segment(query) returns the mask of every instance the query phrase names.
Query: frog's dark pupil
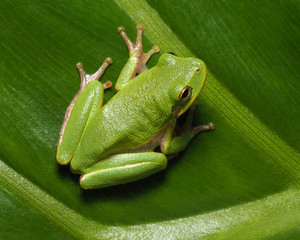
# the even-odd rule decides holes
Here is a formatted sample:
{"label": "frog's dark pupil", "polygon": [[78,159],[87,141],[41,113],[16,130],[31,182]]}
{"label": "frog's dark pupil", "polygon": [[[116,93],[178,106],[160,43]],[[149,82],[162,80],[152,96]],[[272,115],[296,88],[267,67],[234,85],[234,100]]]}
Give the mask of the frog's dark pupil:
{"label": "frog's dark pupil", "polygon": [[189,90],[187,87],[182,94],[182,99],[184,99],[188,96],[189,92]]}
{"label": "frog's dark pupil", "polygon": [[168,53],[173,55],[176,56],[178,55],[172,52],[168,52]]}

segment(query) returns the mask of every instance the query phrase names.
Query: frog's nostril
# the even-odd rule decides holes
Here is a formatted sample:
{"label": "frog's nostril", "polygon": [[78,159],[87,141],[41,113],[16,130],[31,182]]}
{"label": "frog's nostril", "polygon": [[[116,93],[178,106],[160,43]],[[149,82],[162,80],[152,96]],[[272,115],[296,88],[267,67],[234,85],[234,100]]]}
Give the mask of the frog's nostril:
{"label": "frog's nostril", "polygon": [[196,72],[199,72],[201,70],[198,68],[197,67]]}

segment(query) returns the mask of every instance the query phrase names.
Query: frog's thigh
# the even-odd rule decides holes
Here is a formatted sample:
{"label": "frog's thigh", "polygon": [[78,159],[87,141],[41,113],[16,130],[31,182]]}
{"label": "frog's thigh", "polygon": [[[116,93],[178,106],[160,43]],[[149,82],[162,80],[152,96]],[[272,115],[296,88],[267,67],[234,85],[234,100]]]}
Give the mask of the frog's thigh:
{"label": "frog's thigh", "polygon": [[92,167],[84,171],[86,175],[82,175],[80,182],[81,186],[85,189],[90,189],[107,187],[115,185],[122,184],[138,180],[144,178],[157,172],[164,169],[167,164],[167,159],[165,155],[161,153],[149,152],[144,153],[130,153],[114,155],[102,160]]}
{"label": "frog's thigh", "polygon": [[84,89],[80,94],[75,104],[68,121],[65,129],[61,144],[58,148],[57,155],[57,162],[64,165],[68,164],[72,158],[80,140],[83,133],[84,129],[88,122],[95,114],[99,110],[103,103],[103,95],[104,91],[102,83],[95,81],[91,81]]}

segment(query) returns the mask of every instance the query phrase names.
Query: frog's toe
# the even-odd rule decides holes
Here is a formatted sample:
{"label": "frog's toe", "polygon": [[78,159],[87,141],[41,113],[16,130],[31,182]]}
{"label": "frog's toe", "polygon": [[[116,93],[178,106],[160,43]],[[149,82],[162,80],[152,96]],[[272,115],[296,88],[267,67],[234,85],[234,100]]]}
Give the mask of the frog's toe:
{"label": "frog's toe", "polygon": [[137,27],[137,31],[139,31],[143,32],[145,28],[143,24],[138,24]]}
{"label": "frog's toe", "polygon": [[87,83],[91,81],[96,81],[100,79],[110,64],[112,64],[112,59],[109,57],[108,56],[100,67],[95,73],[91,75],[86,75],[88,76],[87,81]]}
{"label": "frog's toe", "polygon": [[103,88],[106,89],[111,87],[112,86],[112,82],[110,81],[105,81],[107,82],[103,83]]}
{"label": "frog's toe", "polygon": [[209,130],[214,130],[215,129],[215,125],[211,122],[207,124],[209,128]]}
{"label": "frog's toe", "polygon": [[122,26],[121,25],[118,29],[119,34],[120,34],[124,41],[127,46],[127,47],[129,51],[130,52],[134,51],[135,46],[127,35],[125,31],[125,28]]}
{"label": "frog's toe", "polygon": [[197,126],[192,129],[192,134],[195,135],[201,132],[206,131],[210,131],[215,129],[215,125],[214,124],[210,122],[211,123],[209,123],[205,125],[201,125]]}
{"label": "frog's toe", "polygon": [[158,46],[156,45],[154,45],[147,53],[143,53],[142,58],[142,63],[145,65],[149,59],[152,55],[159,52],[160,50]]}
{"label": "frog's toe", "polygon": [[121,27],[118,27],[118,31],[119,33],[124,32],[125,32],[125,28],[123,26],[119,26]]}

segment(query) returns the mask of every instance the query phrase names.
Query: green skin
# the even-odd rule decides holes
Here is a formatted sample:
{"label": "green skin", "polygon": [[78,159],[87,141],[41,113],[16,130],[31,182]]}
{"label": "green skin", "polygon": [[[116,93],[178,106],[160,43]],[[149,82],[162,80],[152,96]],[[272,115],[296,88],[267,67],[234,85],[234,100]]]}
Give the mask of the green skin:
{"label": "green skin", "polygon": [[[143,53],[142,40],[143,25],[137,25],[137,39],[136,44],[132,43],[127,36],[123,27],[118,29],[129,49],[129,59],[122,71],[116,83],[117,92],[107,104],[103,105],[104,89],[110,87],[110,81],[102,85],[98,80],[111,61],[109,57],[94,75],[86,75],[81,64],[77,64],[81,78],[81,88],[67,110],[60,136],[57,153],[57,163],[64,165],[70,163],[71,172],[81,174],[80,183],[81,187],[85,189],[101,188],[131,182],[148,176],[165,168],[167,164],[168,157],[184,149],[188,143],[197,133],[215,128],[212,123],[192,128],[192,116],[195,105],[195,100],[202,90],[206,77],[206,66],[201,60],[194,58],[182,58],[166,53],[161,56],[156,66],[148,71],[145,64],[152,54],[160,50],[155,45],[147,54]],[[185,124],[179,128],[176,124],[176,119],[192,106]]]}

